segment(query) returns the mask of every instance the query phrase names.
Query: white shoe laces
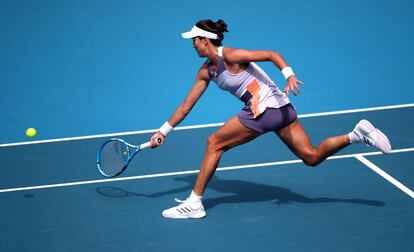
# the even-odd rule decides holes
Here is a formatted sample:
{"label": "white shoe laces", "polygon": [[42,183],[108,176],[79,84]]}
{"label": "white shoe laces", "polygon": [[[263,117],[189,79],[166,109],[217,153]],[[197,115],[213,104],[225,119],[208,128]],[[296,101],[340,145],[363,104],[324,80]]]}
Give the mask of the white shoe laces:
{"label": "white shoe laces", "polygon": [[181,200],[177,198],[174,198],[174,201],[178,203],[186,203],[186,200]]}
{"label": "white shoe laces", "polygon": [[181,204],[179,204],[179,205],[174,208],[179,209],[181,209],[185,207],[186,209],[190,209],[192,211],[197,211],[198,209],[193,207],[195,206],[191,204],[193,203],[191,202],[186,201],[189,199],[183,200],[181,200],[177,198],[174,198],[174,201]]}

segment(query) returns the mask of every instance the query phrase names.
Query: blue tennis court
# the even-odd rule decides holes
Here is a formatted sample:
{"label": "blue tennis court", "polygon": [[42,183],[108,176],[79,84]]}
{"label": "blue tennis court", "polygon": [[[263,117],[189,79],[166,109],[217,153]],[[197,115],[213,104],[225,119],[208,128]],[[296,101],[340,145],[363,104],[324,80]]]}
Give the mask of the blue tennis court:
{"label": "blue tennis court", "polygon": [[[414,203],[413,198],[382,177],[357,158],[361,156],[409,188],[414,188],[414,174],[411,163],[414,157],[412,130],[414,105],[407,105],[400,108],[381,109],[363,112],[347,112],[342,114],[302,116],[302,121],[316,142],[325,135],[337,134],[351,127],[357,118],[367,118],[383,128],[392,140],[394,152],[386,156],[361,145],[354,145],[339,153],[316,168],[307,167],[293,156],[283,144],[272,134],[267,134],[252,142],[228,152],[208,187],[204,202],[208,215],[205,219],[180,221],[161,218],[161,211],[173,204],[173,197],[185,198],[192,188],[203,152],[205,139],[217,126],[177,130],[168,140],[168,144],[157,150],[143,152],[120,178],[101,180],[95,167],[95,154],[97,147],[106,138],[97,138],[0,147],[0,155],[5,173],[1,178],[0,200],[3,207],[1,215],[1,251],[26,251],[31,250],[54,251],[155,251],[190,249],[197,249],[203,243],[202,251],[235,249],[243,251],[257,250],[312,251],[411,251],[413,246],[414,216]],[[148,138],[150,133],[122,136],[131,141],[140,142]],[[393,119],[406,114],[397,131],[393,126]]]}
{"label": "blue tennis court", "polygon": [[[414,48],[414,0],[350,0],[232,1],[208,2],[155,0],[151,1],[76,0],[68,1],[2,0],[0,7],[0,251],[236,251],[414,251],[414,129],[414,88],[411,77]],[[304,83],[301,95],[290,98],[313,144],[317,145],[327,137],[350,132],[361,118],[369,119],[389,137],[394,151],[386,156],[372,148],[358,144],[350,145],[315,168],[305,166],[272,132],[225,153],[202,199],[208,215],[204,219],[174,220],[162,218],[161,211],[175,205],[174,198],[185,199],[191,192],[205,151],[207,138],[226,121],[240,111],[243,104],[218,88],[212,83],[190,114],[168,137],[164,145],[154,150],[143,150],[120,177],[109,179],[102,177],[96,167],[96,151],[107,138],[119,137],[135,144],[146,142],[185,98],[204,59],[198,59],[191,43],[179,36],[201,19],[224,19],[229,26],[223,42],[226,47],[279,51]],[[276,67],[268,62],[259,64],[283,90],[286,81]],[[37,136],[30,140],[24,133],[29,126],[37,129]]]}

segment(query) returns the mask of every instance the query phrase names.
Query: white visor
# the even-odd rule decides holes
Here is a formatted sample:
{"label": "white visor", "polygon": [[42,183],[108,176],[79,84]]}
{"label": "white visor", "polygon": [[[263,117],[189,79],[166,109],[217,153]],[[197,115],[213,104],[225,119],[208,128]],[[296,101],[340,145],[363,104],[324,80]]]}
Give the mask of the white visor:
{"label": "white visor", "polygon": [[188,39],[196,37],[203,37],[211,39],[217,39],[218,37],[218,35],[214,33],[206,31],[202,29],[201,29],[194,25],[192,29],[188,32],[182,33],[182,37],[186,39]]}

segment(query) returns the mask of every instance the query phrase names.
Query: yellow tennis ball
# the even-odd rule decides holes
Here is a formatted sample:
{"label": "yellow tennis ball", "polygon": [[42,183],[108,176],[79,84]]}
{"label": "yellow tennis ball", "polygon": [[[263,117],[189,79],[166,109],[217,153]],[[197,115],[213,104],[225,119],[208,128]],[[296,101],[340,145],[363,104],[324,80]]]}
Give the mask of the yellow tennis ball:
{"label": "yellow tennis ball", "polygon": [[26,131],[26,136],[30,138],[31,138],[35,137],[37,133],[36,129],[32,128],[28,128]]}

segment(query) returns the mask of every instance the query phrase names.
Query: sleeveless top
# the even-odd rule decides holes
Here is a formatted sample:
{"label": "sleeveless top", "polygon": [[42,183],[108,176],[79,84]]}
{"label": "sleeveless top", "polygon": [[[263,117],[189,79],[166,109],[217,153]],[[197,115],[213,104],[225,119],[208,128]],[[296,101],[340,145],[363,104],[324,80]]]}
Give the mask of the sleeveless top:
{"label": "sleeveless top", "polygon": [[253,119],[257,117],[265,111],[267,107],[272,108],[279,108],[290,103],[290,101],[286,94],[280,90],[277,86],[270,78],[257,64],[250,62],[245,70],[236,74],[231,73],[227,71],[223,61],[223,56],[222,52],[223,48],[221,45],[218,50],[219,61],[217,65],[215,74],[211,70],[211,66],[212,62],[208,62],[208,73],[211,79],[216,83],[218,87],[229,92],[245,103],[246,107],[244,108],[251,110]]}

